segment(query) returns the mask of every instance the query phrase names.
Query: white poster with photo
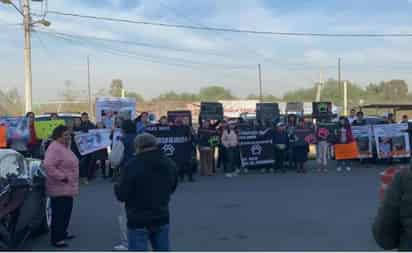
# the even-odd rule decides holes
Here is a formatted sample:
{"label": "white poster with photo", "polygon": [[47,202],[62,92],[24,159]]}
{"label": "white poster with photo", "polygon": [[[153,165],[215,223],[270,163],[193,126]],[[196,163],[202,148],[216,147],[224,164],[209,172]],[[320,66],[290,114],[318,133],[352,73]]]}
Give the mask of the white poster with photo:
{"label": "white poster with photo", "polygon": [[96,98],[96,118],[97,122],[102,122],[105,126],[107,128],[111,129],[115,122],[116,118],[129,119],[134,119],[136,116],[136,98],[116,98],[112,97],[110,98]]}
{"label": "white poster with photo", "polygon": [[92,130],[88,130],[90,131],[87,133],[82,133],[76,134],[74,139],[75,139],[76,144],[81,155],[86,155],[105,148],[109,147],[111,144],[111,138],[110,140],[111,130],[109,129],[96,129]]}
{"label": "white poster with photo", "polygon": [[366,125],[362,126],[352,126],[352,129],[353,135],[357,143],[359,155],[359,158],[371,158],[373,157],[372,146],[372,129],[371,125]]}
{"label": "white poster with photo", "polygon": [[376,125],[373,127],[378,157],[379,159],[392,158],[403,158],[411,156],[410,148],[409,133],[407,132],[408,128],[408,124],[386,124],[384,125]]}

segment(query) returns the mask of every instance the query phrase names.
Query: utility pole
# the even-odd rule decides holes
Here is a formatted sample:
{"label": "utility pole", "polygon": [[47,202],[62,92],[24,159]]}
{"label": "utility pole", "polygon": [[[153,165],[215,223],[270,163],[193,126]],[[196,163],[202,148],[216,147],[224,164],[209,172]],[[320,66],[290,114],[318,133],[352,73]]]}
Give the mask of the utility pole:
{"label": "utility pole", "polygon": [[91,85],[90,68],[90,58],[91,57],[87,56],[87,61],[88,77],[88,98],[89,110],[89,114],[92,114],[93,116],[93,107],[92,100],[91,89]]}
{"label": "utility pole", "polygon": [[339,56],[338,61],[338,89],[340,95],[341,87],[341,59]]}
{"label": "utility pole", "polygon": [[32,111],[32,77],[31,54],[31,27],[30,4],[30,0],[23,0],[23,13],[24,35],[24,53],[25,75],[25,113]]}
{"label": "utility pole", "polygon": [[347,116],[348,116],[348,96],[347,81],[344,81],[344,115]]}
{"label": "utility pole", "polygon": [[320,102],[321,98],[321,91],[323,84],[323,77],[322,72],[320,72],[320,76],[319,83],[317,86],[316,102]]}
{"label": "utility pole", "polygon": [[258,64],[258,69],[259,85],[259,99],[262,104],[263,101],[262,86],[262,81],[261,68],[261,64]]}

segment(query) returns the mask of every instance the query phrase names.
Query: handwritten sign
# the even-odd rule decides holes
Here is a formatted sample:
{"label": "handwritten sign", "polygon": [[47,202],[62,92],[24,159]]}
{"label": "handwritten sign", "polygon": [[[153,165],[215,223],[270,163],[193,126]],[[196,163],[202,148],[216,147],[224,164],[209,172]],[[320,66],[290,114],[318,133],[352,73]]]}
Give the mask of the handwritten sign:
{"label": "handwritten sign", "polygon": [[63,120],[52,120],[48,121],[41,121],[35,122],[35,128],[37,137],[40,139],[46,140],[47,139],[51,136],[55,128],[61,125],[65,125],[65,121]]}

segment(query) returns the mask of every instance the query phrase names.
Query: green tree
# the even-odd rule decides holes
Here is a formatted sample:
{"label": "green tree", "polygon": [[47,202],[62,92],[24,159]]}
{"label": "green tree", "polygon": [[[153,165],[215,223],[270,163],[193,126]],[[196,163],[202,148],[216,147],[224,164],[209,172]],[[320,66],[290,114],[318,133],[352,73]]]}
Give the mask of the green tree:
{"label": "green tree", "polygon": [[142,95],[135,92],[130,91],[126,91],[125,94],[126,97],[131,98],[135,98],[137,102],[137,103],[141,103],[144,102],[144,99]]}
{"label": "green tree", "polygon": [[120,79],[113,79],[110,86],[110,95],[114,97],[121,97],[122,95],[122,91],[124,87],[123,85],[123,81]]}
{"label": "green tree", "polygon": [[200,89],[199,96],[200,100],[204,101],[208,101],[227,100],[236,99],[236,97],[232,95],[231,91],[222,87],[218,86],[209,86],[211,87],[207,87]]}

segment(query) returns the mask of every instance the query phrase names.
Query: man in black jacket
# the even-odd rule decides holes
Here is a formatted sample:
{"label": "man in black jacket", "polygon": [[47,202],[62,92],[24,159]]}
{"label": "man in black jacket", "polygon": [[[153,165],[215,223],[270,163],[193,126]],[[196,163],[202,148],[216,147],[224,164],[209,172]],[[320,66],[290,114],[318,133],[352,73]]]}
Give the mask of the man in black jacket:
{"label": "man in black jacket", "polygon": [[386,190],[383,202],[382,202],[372,228],[373,235],[379,246],[388,251],[390,250],[397,249],[401,251],[412,251],[412,172],[411,168],[405,168],[397,173],[394,177],[392,182]]}
{"label": "man in black jacket", "polygon": [[127,216],[128,238],[129,250],[134,251],[149,251],[147,246],[149,239],[154,251],[170,251],[169,234],[169,208],[170,196],[176,190],[177,184],[177,168],[174,162],[162,154],[158,147],[157,139],[152,135],[145,133],[137,137],[135,143],[137,155],[125,167],[120,178],[120,183],[115,184],[115,194],[118,200],[125,203]]}

